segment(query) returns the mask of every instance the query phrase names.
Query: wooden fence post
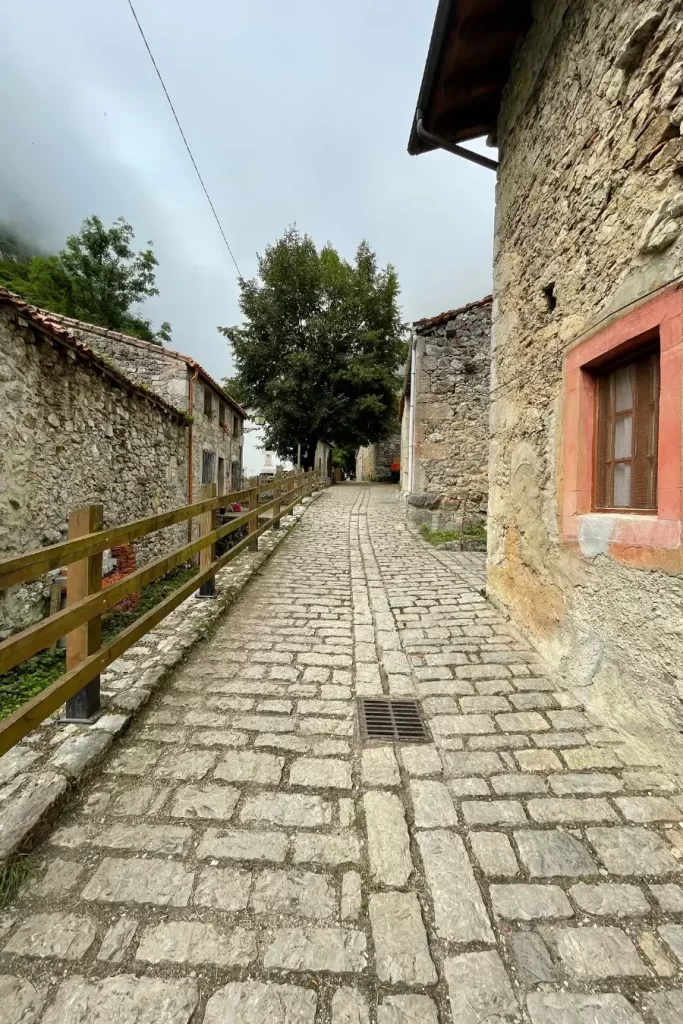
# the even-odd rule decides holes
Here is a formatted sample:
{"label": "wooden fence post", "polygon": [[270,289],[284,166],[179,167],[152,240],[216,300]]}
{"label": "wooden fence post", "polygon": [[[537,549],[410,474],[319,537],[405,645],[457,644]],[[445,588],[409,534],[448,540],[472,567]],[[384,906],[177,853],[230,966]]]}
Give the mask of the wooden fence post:
{"label": "wooden fence post", "polygon": [[[99,592],[102,587],[102,552],[69,565],[67,580],[67,607],[92,594]],[[67,671],[75,668],[90,655],[96,652],[101,645],[101,616],[97,616],[84,625],[69,632],[66,638],[66,665]],[[100,679],[99,674],[66,703],[65,721],[70,722],[91,720],[100,710]],[[72,512],[69,517],[68,528],[68,540],[74,539],[101,530],[103,526],[103,506],[98,504],[83,507]]]}
{"label": "wooden fence post", "polygon": [[[260,497],[260,486],[257,479],[257,484],[249,488],[249,506],[250,516],[248,524],[248,535],[255,534],[258,529],[259,503]],[[249,542],[248,547],[249,551],[258,551],[258,536]]]}
{"label": "wooden fence post", "polygon": [[[200,537],[211,533],[217,528],[218,510],[214,509],[204,513],[200,517]],[[216,558],[216,545],[212,544],[200,550],[200,573],[207,569]],[[196,595],[199,598],[214,598],[216,594],[216,586],[215,575],[201,585]],[[217,483],[203,485],[201,495],[203,501],[217,496]]]}
{"label": "wooden fence post", "polygon": [[279,516],[281,505],[282,490],[284,485],[282,479],[278,479],[276,473],[274,503],[272,513],[272,529],[275,530],[280,528],[280,520]]}

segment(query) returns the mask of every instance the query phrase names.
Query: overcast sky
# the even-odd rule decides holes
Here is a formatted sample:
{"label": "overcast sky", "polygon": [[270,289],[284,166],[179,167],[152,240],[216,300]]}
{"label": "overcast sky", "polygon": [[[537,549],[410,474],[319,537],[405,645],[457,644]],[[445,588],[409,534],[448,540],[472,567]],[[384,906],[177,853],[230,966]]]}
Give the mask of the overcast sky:
{"label": "overcast sky", "polygon": [[[134,0],[135,7],[244,277],[255,274],[255,255],[294,221],[320,244],[329,241],[350,259],[362,237],[398,271],[405,320],[415,320],[478,298],[490,292],[494,173],[442,152],[410,158],[406,146],[433,23],[435,0]],[[239,322],[236,275],[125,0],[26,0],[2,6],[0,220],[30,227],[35,239],[50,249],[56,247],[93,212],[108,222],[122,214],[134,225],[138,244],[152,239],[160,264],[157,280],[161,295],[144,308],[154,321],[171,320],[174,347],[198,359],[216,378],[230,375],[228,346],[215,326]]]}

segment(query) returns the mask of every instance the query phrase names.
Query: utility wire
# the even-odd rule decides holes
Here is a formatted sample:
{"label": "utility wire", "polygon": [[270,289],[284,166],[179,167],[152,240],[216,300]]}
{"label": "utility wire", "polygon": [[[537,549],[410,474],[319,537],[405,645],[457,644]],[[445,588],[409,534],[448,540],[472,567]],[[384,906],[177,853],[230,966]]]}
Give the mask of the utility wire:
{"label": "utility wire", "polygon": [[128,0],[128,4],[157,75],[171,110],[193,166],[217,224],[223,240],[238,274],[239,281],[243,281],[244,279],[220,221],[214,205],[204,182],[167,89],[158,66],[156,62],[133,5],[132,0]]}

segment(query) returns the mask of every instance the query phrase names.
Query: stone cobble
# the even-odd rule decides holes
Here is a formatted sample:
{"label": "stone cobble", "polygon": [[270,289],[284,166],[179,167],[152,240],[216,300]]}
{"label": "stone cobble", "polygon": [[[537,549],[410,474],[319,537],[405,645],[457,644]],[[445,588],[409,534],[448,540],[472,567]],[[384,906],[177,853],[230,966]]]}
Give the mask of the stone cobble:
{"label": "stone cobble", "polygon": [[[484,599],[482,559],[476,554],[430,550],[405,526],[394,488],[348,485],[326,491],[220,621],[210,639],[195,648],[103,755],[101,770],[65,806],[59,825],[29,857],[29,879],[0,916],[0,1019],[3,1024],[86,1024],[101,1020],[158,1024],[560,1024],[671,1024],[683,1019],[683,789],[626,736],[585,714],[580,699],[548,676],[539,658]],[[419,699],[432,738],[425,744],[383,744],[358,738],[356,698],[387,696]],[[30,746],[0,761],[5,784],[32,771]]]}

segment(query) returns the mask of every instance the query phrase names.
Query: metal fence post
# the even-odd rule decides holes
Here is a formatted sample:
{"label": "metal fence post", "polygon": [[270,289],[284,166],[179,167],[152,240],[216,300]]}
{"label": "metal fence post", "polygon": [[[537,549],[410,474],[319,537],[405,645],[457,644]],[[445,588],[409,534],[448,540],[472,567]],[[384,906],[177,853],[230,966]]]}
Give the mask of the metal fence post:
{"label": "metal fence post", "polygon": [[[218,512],[217,508],[204,513],[200,517],[200,536],[204,536],[213,532],[217,526]],[[200,573],[207,570],[216,557],[216,545],[212,544],[200,550]],[[215,575],[202,584],[196,594],[197,598],[214,598],[216,594],[216,586]],[[217,483],[202,485],[202,501],[212,498],[217,496]]]}
{"label": "metal fence post", "polygon": [[[256,533],[258,529],[259,503],[260,497],[260,487],[258,483],[249,489],[249,507],[250,515],[248,525],[248,534],[251,535]],[[258,551],[258,536],[256,536],[248,544],[249,551]]]}
{"label": "metal fence post", "polygon": [[[69,565],[67,580],[67,607],[92,594],[99,592],[102,587],[102,553],[98,553]],[[101,645],[101,616],[97,616],[85,624],[68,633],[66,639],[66,667],[68,671],[76,667],[90,655],[96,652]],[[99,674],[73,697],[67,701],[64,722],[90,721],[100,710],[100,679]],[[83,507],[72,512],[69,517],[68,528],[68,540],[75,539],[103,529],[103,506],[98,504]]]}

